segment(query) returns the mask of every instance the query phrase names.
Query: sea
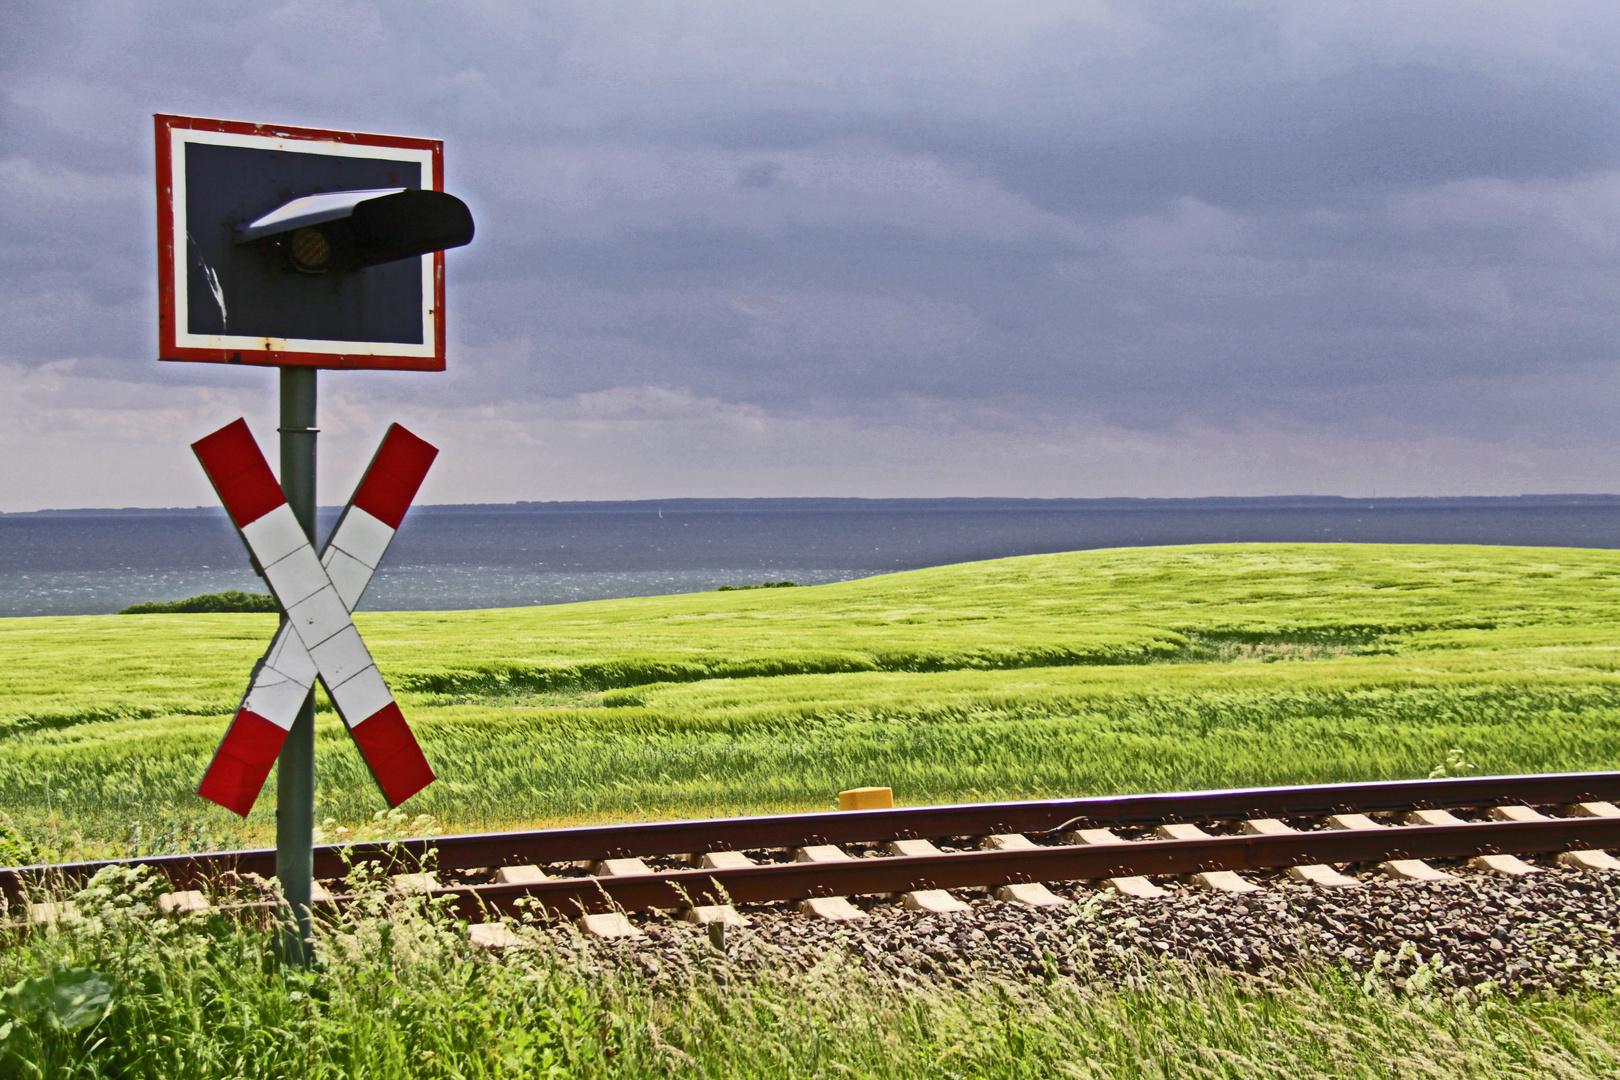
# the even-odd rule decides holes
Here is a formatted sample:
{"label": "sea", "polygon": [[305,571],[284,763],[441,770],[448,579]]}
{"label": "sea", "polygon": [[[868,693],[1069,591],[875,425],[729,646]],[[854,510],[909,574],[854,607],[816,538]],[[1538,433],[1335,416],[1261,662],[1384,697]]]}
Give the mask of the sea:
{"label": "sea", "polygon": [[[1018,555],[1118,547],[1247,542],[1435,543],[1620,548],[1620,495],[1354,499],[1320,496],[1177,499],[689,499],[420,506],[411,510],[362,603],[365,610],[449,610],[557,604],[606,598],[695,592],[774,581],[819,584],[938,565]],[[132,604],[231,589],[265,591],[229,521],[218,508],[47,511],[0,514],[0,617],[110,613]],[[322,536],[336,520],[336,507],[318,515]]]}

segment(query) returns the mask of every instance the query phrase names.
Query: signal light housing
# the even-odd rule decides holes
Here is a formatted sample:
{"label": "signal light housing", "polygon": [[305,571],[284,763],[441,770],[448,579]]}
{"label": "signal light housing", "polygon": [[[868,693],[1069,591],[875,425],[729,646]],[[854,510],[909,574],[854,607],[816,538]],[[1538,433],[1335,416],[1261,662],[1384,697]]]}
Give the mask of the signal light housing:
{"label": "signal light housing", "polygon": [[475,228],[469,208],[459,199],[445,192],[419,189],[371,189],[358,191],[326,193],[292,200],[240,230],[238,245],[256,244],[272,256],[284,258],[290,268],[302,273],[348,272],[465,245],[471,242]]}

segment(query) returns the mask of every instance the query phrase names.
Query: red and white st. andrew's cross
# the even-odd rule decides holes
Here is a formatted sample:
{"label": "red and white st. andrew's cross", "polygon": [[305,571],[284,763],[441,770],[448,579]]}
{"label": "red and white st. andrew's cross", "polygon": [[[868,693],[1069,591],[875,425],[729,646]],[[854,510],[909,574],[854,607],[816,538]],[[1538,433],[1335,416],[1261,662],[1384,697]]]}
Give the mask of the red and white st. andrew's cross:
{"label": "red and white st. andrew's cross", "polygon": [[198,789],[199,795],[244,816],[249,812],[316,677],[321,680],[390,806],[396,806],[435,780],[435,776],[350,617],[438,451],[396,423],[391,427],[319,557],[243,419],[193,443],[194,451],[287,618],[255,670],[241,704]]}

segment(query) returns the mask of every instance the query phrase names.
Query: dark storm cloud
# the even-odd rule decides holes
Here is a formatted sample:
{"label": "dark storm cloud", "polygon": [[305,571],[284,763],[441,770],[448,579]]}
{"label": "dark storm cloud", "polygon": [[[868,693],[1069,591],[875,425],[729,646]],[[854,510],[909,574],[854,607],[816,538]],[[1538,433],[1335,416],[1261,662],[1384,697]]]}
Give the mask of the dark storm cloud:
{"label": "dark storm cloud", "polygon": [[1608,440],[1620,415],[1589,388],[1617,357],[1620,233],[1620,16],[1610,4],[1199,2],[966,5],[207,3],[6,4],[0,29],[0,315],[7,327],[0,360],[93,381],[223,387],[218,371],[153,364],[150,113],[166,111],[444,136],[450,185],[475,207],[480,239],[451,257],[454,375],[426,391],[419,380],[376,385],[382,398],[468,410],[650,387],[772,415],[855,422],[916,419],[1001,431],[1086,421],[1134,432],[1203,428],[1404,439]]}

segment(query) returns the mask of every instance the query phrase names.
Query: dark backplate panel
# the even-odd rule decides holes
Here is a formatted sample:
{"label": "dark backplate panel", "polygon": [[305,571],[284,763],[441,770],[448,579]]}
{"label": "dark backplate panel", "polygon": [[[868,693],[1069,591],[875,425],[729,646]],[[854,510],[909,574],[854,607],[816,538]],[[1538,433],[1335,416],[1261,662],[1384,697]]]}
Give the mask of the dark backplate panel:
{"label": "dark backplate panel", "polygon": [[[185,150],[186,205],[184,215],[189,333],[407,344],[423,344],[424,332],[421,256],[351,272],[313,275],[298,273],[253,245],[237,246],[237,229],[294,198],[334,191],[396,187],[421,188],[421,169],[418,163],[190,143]],[[223,313],[209,281],[209,269],[216,275],[224,303]]]}

